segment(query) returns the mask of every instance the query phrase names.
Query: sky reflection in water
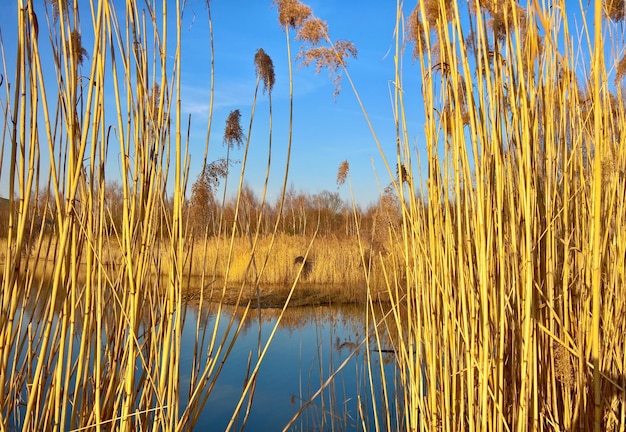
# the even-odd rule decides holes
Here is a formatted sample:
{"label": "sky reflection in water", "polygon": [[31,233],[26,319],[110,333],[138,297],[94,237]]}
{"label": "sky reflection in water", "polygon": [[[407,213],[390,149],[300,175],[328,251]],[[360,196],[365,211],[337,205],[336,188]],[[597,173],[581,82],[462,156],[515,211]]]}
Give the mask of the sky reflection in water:
{"label": "sky reflection in water", "polygon": [[[247,431],[281,431],[298,410],[320,387],[351,353],[365,335],[364,306],[288,308],[260,368],[253,403],[245,429]],[[359,415],[358,402],[360,396],[367,423],[372,423],[372,406],[365,359],[366,347],[362,345],[325,391],[307,408],[293,426],[291,430],[331,430],[333,425],[341,430],[362,430],[362,421]],[[248,359],[252,355],[252,369],[255,363],[259,338],[259,310],[250,310],[245,324],[207,402],[197,425],[196,430],[224,430],[229,422],[243,389]],[[189,308],[183,335],[181,358],[181,392],[186,396],[194,349],[197,309]],[[279,315],[279,310],[265,309],[261,311],[261,341],[265,343]],[[380,367],[377,352],[371,352],[375,391],[379,413],[381,404],[380,376],[375,376]],[[218,335],[223,335],[233,309],[228,309],[222,312]],[[388,355],[383,364],[389,383],[395,370],[393,362]],[[215,324],[216,314],[212,313],[205,317],[208,339]]]}

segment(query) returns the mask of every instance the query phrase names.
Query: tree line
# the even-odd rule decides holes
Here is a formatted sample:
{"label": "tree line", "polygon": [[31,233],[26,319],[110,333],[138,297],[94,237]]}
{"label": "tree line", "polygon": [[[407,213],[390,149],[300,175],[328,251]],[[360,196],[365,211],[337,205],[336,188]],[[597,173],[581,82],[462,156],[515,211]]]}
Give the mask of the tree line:
{"label": "tree line", "polygon": [[[260,235],[271,235],[278,220],[278,233],[297,236],[312,236],[316,231],[318,236],[334,236],[341,239],[360,235],[366,240],[376,242],[371,236],[379,238],[388,234],[388,229],[397,229],[401,222],[401,210],[399,201],[392,188],[388,188],[377,201],[364,207],[354,205],[335,191],[324,190],[318,193],[310,193],[290,186],[285,194],[281,212],[280,197],[272,202],[263,202],[250,185],[245,183],[237,195],[217,198],[217,180],[211,180],[209,173],[202,172],[193,185],[191,194],[185,203],[184,210],[187,233],[197,239],[222,235],[244,236],[258,231]],[[28,206],[28,216],[30,231],[35,235],[42,230],[48,235],[54,235],[57,230],[57,212],[55,200],[47,190],[35,192]],[[115,235],[121,233],[123,225],[124,197],[122,185],[117,181],[109,181],[104,186],[105,190],[104,209],[107,216],[103,234]],[[4,237],[8,234],[9,200],[3,199],[0,208],[0,236]],[[173,206],[171,198],[164,198],[164,217],[171,214]],[[14,201],[14,213],[19,212],[19,200]],[[159,224],[162,230],[167,229],[167,223]]]}

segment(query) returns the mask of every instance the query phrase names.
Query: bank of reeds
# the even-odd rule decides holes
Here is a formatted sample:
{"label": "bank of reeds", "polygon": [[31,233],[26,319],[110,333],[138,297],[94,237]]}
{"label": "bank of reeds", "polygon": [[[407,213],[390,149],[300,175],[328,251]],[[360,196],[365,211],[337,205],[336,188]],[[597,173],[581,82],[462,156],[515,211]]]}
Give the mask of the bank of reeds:
{"label": "bank of reeds", "polygon": [[[625,274],[626,242],[626,150],[624,136],[623,61],[621,44],[623,28],[608,17],[623,20],[623,15],[608,15],[612,2],[597,1],[584,12],[571,10],[579,6],[565,1],[547,8],[533,1],[524,6],[513,2],[456,2],[420,1],[412,14],[404,16],[398,1],[394,110],[399,144],[396,154],[386,154],[389,167],[404,166],[408,174],[394,184],[403,208],[402,244],[404,248],[402,276],[389,284],[389,294],[394,297],[395,351],[404,391],[400,396],[405,430],[568,430],[623,430],[626,425],[626,358],[625,354],[626,292]],[[421,77],[421,94],[404,94],[402,58],[404,28],[414,47],[415,63]],[[423,138],[416,145],[428,155],[419,161],[407,123],[412,114],[405,109],[408,98],[423,97],[425,117]],[[415,201],[415,189],[427,196],[427,208]],[[416,169],[418,163],[428,168],[425,175]],[[583,26],[574,28],[574,15]]]}
{"label": "bank of reeds", "polygon": [[[263,284],[276,285],[290,285],[301,266],[304,281],[314,284],[339,285],[363,285],[365,280],[365,271],[376,273],[374,266],[378,269],[379,255],[390,262],[391,253],[386,251],[380,254],[370,249],[360,250],[357,238],[318,237],[312,244],[309,254],[305,261],[303,256],[313,239],[301,236],[277,235],[270,252],[271,237],[260,237],[255,250],[261,256],[268,256],[267,266],[260,279]],[[210,238],[208,242],[207,253],[203,254],[199,244],[195,246],[191,260],[191,275],[198,275],[203,272],[221,279],[226,271],[227,258],[219,238]],[[252,271],[249,265],[251,250],[251,246],[246,238],[237,238],[234,242],[229,272],[231,281],[236,282],[251,280]],[[382,283],[381,276],[377,280]]]}
{"label": "bank of reeds", "polygon": [[[93,0],[89,4],[52,0],[37,4],[31,0],[18,0],[14,72],[4,71],[2,157],[9,186],[8,217],[2,261],[0,327],[0,430],[187,430],[194,426],[230,352],[244,320],[222,313],[221,304],[203,305],[197,314],[193,369],[188,381],[181,379],[182,329],[186,319],[185,294],[191,268],[189,227],[185,212],[189,170],[188,135],[181,109],[181,35],[183,2],[138,6],[134,1],[122,5],[106,0]],[[261,344],[249,371],[241,371],[248,387],[242,390],[242,405],[233,412],[230,427],[246,425],[245,403],[251,403],[256,373],[268,346]],[[120,167],[123,206],[114,215],[107,201],[107,173],[112,165]],[[45,223],[37,223],[34,197],[49,196]],[[209,306],[217,318],[208,329],[206,319]],[[212,51],[207,50],[207,62],[212,83]],[[207,120],[207,144],[211,129],[212,109]],[[225,328],[224,337],[217,338],[217,327]],[[241,190],[245,169],[244,161],[239,180]],[[83,37],[80,28],[89,29],[90,37]],[[270,78],[257,72],[260,82]],[[229,281],[227,269],[222,284]]]}
{"label": "bank of reeds", "polygon": [[[400,375],[397,417],[384,409],[385,399],[372,394],[369,408],[378,413],[375,430],[389,430],[393,424],[403,430],[520,430],[623,430],[626,426],[625,285],[626,236],[626,149],[624,145],[623,50],[623,3],[595,1],[588,9],[573,11],[579,5],[563,2],[548,7],[535,1],[522,6],[516,2],[423,0],[407,15],[402,1],[397,3],[393,109],[398,145],[395,153],[386,153],[372,128],[403,211],[402,231],[389,231],[389,240],[402,245],[401,271],[386,266],[388,294],[392,299],[391,318],[386,327]],[[405,99],[422,97],[425,115],[423,137],[416,146],[426,154],[425,160],[415,150]],[[421,86],[420,95],[406,94],[404,50],[412,47]],[[345,73],[358,99],[358,84],[352,81],[342,52],[323,31],[338,68]],[[367,341],[371,355],[382,355],[384,343]],[[371,298],[371,331],[376,332],[377,303]],[[386,381],[384,371],[369,369],[370,375]],[[415,198],[426,197],[426,205]]]}

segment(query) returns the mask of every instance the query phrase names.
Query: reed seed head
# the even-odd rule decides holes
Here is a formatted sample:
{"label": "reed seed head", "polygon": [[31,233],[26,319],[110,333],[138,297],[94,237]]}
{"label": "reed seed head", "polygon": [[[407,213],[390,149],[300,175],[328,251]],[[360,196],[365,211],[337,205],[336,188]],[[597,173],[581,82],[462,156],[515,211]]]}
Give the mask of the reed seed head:
{"label": "reed seed head", "polygon": [[619,61],[616,66],[615,79],[616,82],[621,81],[621,80],[626,74],[626,54],[624,54]]}
{"label": "reed seed head", "polygon": [[417,5],[413,10],[409,16],[408,20],[407,33],[407,40],[414,43],[413,56],[416,60],[419,56],[421,46],[424,50],[426,40],[424,28],[419,16],[419,8]]}
{"label": "reed seed head", "polygon": [[603,5],[605,13],[612,21],[619,22],[624,20],[625,14],[625,0],[604,0]]}
{"label": "reed seed head", "polygon": [[[275,0],[273,4],[277,5],[280,25],[289,26],[298,30],[295,39],[311,46],[307,49],[302,48],[296,59],[300,61],[302,66],[308,66],[315,63],[317,74],[324,68],[328,69],[335,87],[334,96],[339,94],[341,86],[341,76],[339,69],[346,66],[346,60],[350,57],[356,58],[357,54],[356,47],[349,41],[338,41],[333,44],[328,37],[328,27],[327,23],[313,16],[311,8],[297,0]],[[329,46],[316,46],[325,39],[329,40]]]}
{"label": "reed seed head", "polygon": [[72,55],[78,66],[83,64],[84,59],[88,57],[88,53],[82,44],[82,36],[78,30],[73,30],[70,34],[71,40],[70,48],[71,46]]}
{"label": "reed seed head", "polygon": [[570,389],[575,385],[575,371],[570,359],[570,355],[567,349],[560,344],[555,343],[553,347],[554,353],[555,375],[557,379],[565,388]]}
{"label": "reed seed head", "polygon": [[241,115],[239,109],[234,109],[229,115],[227,119],[224,134],[223,142],[231,148],[236,144],[239,149],[243,143],[244,137],[242,128],[240,123]]}
{"label": "reed seed head", "polygon": [[[425,9],[426,20],[428,21],[431,26],[436,26],[437,20],[443,17],[446,23],[447,22],[451,21],[453,17],[453,5],[452,0],[444,0],[440,2],[439,0],[426,0],[424,5]],[[442,9],[442,5],[444,6]]]}
{"label": "reed seed head", "polygon": [[61,5],[63,5],[63,9],[66,10],[66,0],[45,0],[45,4],[51,5],[52,15],[55,21],[57,20],[60,14]]}
{"label": "reed seed head", "polygon": [[349,173],[349,162],[345,159],[340,165],[338,170],[336,184],[337,182],[338,187],[342,186],[344,184],[347,177]]}
{"label": "reed seed head", "polygon": [[290,26],[294,29],[299,28],[310,16],[312,12],[310,7],[297,0],[275,0],[274,4],[277,5],[279,16],[279,23],[284,27]]}
{"label": "reed seed head", "polygon": [[515,2],[502,1],[496,0],[485,0],[480,3],[481,9],[487,12],[491,17],[488,21],[488,26],[496,40],[503,42],[512,30],[516,29],[515,16],[517,16],[519,21],[519,30],[523,39],[525,36],[527,25],[525,9]]}
{"label": "reed seed head", "polygon": [[161,90],[159,83],[154,83],[152,87],[148,96],[148,108],[151,115],[154,120],[157,120],[159,108],[160,104]]}
{"label": "reed seed head", "polygon": [[372,229],[371,246],[374,251],[385,253],[389,252],[388,245],[390,245],[390,233],[398,230],[400,222],[399,214],[401,207],[401,202],[395,191],[394,186],[390,185],[384,189],[383,194],[376,206]]}
{"label": "reed seed head", "polygon": [[272,60],[268,54],[266,54],[264,50],[261,48],[256,51],[254,62],[255,62],[257,76],[263,81],[264,85],[263,91],[271,94],[275,81],[275,75],[274,68]]}
{"label": "reed seed head", "polygon": [[316,73],[320,73],[323,68],[328,69],[335,87],[334,95],[337,96],[341,88],[341,79],[340,68],[347,66],[347,58],[352,57],[357,58],[357,48],[349,41],[337,41],[333,46],[329,47],[325,46],[319,47],[313,47],[298,54],[297,59],[301,61],[301,66],[308,66],[314,63],[315,65]]}
{"label": "reed seed head", "polygon": [[328,34],[328,27],[327,23],[316,17],[311,17],[305,21],[300,29],[299,29],[295,39],[307,42],[313,45],[317,45],[320,41],[326,38]]}

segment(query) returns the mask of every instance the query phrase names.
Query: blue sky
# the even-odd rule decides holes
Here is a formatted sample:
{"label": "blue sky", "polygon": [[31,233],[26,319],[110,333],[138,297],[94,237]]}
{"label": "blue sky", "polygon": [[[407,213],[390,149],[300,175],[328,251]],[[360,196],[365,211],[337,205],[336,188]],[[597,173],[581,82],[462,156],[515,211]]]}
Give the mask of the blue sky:
{"label": "blue sky", "polygon": [[[384,186],[390,181],[364,117],[347,80],[343,79],[343,90],[335,100],[333,94],[334,86],[325,70],[316,76],[314,68],[300,68],[296,65],[294,72],[294,113],[293,144],[289,182],[297,191],[302,190],[312,194],[324,190],[337,191],[336,180],[337,168],[344,159],[349,161],[355,199],[364,206],[377,200],[379,193],[379,182]],[[258,48],[263,48],[275,65],[276,81],[273,93],[273,142],[272,167],[268,197],[272,202],[278,197],[282,185],[287,146],[289,94],[286,38],[271,0],[213,0],[210,5],[214,28],[215,60],[215,99],[212,130],[209,151],[209,161],[226,155],[222,140],[226,117],[233,109],[240,109],[245,133],[248,127],[256,78],[253,60]],[[349,70],[385,150],[393,157],[395,150],[394,126],[391,103],[391,82],[394,77],[394,31],[396,1],[368,2],[366,7],[361,1],[317,1],[307,2],[316,16],[327,22],[333,39],[351,40],[358,49],[358,58],[349,60]],[[204,0],[190,0],[185,9],[182,48],[182,106],[184,118],[191,113],[190,176],[192,182],[201,170],[204,149],[209,102],[210,76],[209,39],[207,13]],[[261,94],[256,107],[246,181],[259,194],[265,177],[268,139],[268,97]],[[4,79],[11,82],[16,40],[16,1],[2,1],[0,7],[0,22],[7,60],[8,76]],[[422,131],[420,92],[417,82],[419,71],[407,55],[404,75],[414,78],[405,82],[412,139]],[[81,26],[84,34],[91,24],[88,1],[82,2]],[[108,179],[120,176],[120,170],[115,155],[111,153],[107,170]],[[0,178],[0,196],[8,196],[8,169],[3,168]],[[38,13],[41,34],[45,34],[45,14],[42,9]],[[346,184],[339,191],[344,199],[351,198]],[[300,42],[291,40],[294,58]],[[90,41],[83,40],[84,47],[90,52]],[[241,160],[242,149],[231,156]],[[42,0],[35,2],[40,9],[44,6]],[[6,87],[0,88],[3,101]],[[231,173],[239,175],[238,166]],[[5,166],[8,154],[5,148]]]}

